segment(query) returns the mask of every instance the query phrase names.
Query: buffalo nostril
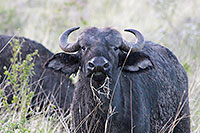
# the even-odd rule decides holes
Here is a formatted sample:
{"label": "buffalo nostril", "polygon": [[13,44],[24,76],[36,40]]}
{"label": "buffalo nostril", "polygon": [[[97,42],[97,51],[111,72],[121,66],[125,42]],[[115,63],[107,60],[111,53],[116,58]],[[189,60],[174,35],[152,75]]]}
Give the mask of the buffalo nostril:
{"label": "buffalo nostril", "polygon": [[94,64],[90,62],[89,61],[88,65],[90,68],[94,68]]}
{"label": "buffalo nostril", "polygon": [[109,67],[109,63],[108,62],[104,64],[104,68],[108,68]]}

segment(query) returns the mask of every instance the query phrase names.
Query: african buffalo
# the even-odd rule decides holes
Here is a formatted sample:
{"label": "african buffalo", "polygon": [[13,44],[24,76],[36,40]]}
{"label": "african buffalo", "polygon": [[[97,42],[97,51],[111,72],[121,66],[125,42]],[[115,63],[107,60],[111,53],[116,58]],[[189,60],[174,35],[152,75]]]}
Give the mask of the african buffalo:
{"label": "african buffalo", "polygon": [[88,133],[88,132],[95,133],[93,132],[101,133],[106,132],[118,133],[133,132],[138,133],[161,132],[190,133],[190,117],[188,97],[188,81],[186,72],[173,53],[165,47],[162,46],[149,41],[144,41],[143,35],[139,31],[132,29],[124,30],[135,35],[136,39],[136,42],[128,42],[122,38],[121,34],[117,30],[110,28],[99,29],[95,27],[89,28],[83,31],[76,42],[69,44],[67,40],[70,33],[80,28],[76,27],[65,31],[60,38],[60,46],[63,51],[68,53],[57,53],[49,59],[45,65],[46,67],[68,75],[78,72],[78,79],[74,92],[71,110],[73,125],[73,132]]}
{"label": "african buffalo", "polygon": [[[47,59],[53,55],[54,54],[47,49],[41,44],[22,37],[15,37],[15,39],[19,40],[19,41],[22,46],[21,50],[22,54],[22,59],[25,59],[26,55],[32,53],[37,49],[38,51],[39,56],[35,56],[34,59],[35,67],[34,65],[34,70],[35,74],[31,77],[30,81],[31,89],[35,92],[35,96],[33,98],[32,103],[35,107],[35,104],[40,105],[43,101],[47,102],[47,99],[52,102],[56,104],[55,105],[59,107],[65,111],[69,108],[72,100],[72,98],[74,87],[71,81],[64,74],[58,73],[53,72],[49,70],[44,70],[43,65],[47,60]],[[5,82],[5,78],[4,71],[3,67],[6,66],[8,69],[11,64],[10,58],[12,57],[13,53],[11,45],[7,43],[11,38],[10,36],[0,35],[0,76],[1,74],[0,83],[1,89],[3,89],[3,82]],[[8,89],[5,89],[7,95],[9,95],[8,98],[8,103],[11,103],[12,97],[13,96],[8,94],[12,93],[12,89],[6,88]]]}

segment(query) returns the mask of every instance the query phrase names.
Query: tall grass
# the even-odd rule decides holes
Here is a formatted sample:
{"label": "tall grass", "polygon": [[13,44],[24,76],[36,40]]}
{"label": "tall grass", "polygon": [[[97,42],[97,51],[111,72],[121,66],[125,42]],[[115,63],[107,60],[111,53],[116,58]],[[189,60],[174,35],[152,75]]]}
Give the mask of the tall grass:
{"label": "tall grass", "polygon": [[[12,64],[9,68],[4,67],[5,71],[4,73],[6,76],[1,84],[1,123],[0,121],[1,127],[0,131],[5,131],[10,132],[8,131],[13,131],[18,128],[22,131],[27,131],[27,129],[23,127],[24,123],[26,123],[27,108],[30,106],[31,100],[33,96],[33,93],[28,86],[29,86],[29,79],[31,75],[32,77],[34,63],[31,63],[32,59],[33,59],[32,56],[37,55],[37,50],[35,53],[27,55],[25,60],[22,61],[20,49],[20,45],[18,40],[14,39],[13,42],[19,45],[14,45],[11,43],[13,47],[13,56],[10,60]],[[11,97],[14,99],[10,102],[13,104],[8,104],[8,101],[7,103],[9,97]],[[19,112],[19,115],[16,115],[17,112]]]}
{"label": "tall grass", "polygon": [[[61,51],[58,47],[58,37],[65,29],[76,26],[80,26],[82,31],[86,27],[94,26],[101,27],[113,27],[120,31],[127,40],[133,37],[123,32],[123,29],[128,28],[134,28],[140,30],[144,35],[146,40],[150,40],[164,45],[174,52],[187,71],[189,78],[189,92],[191,116],[191,126],[193,132],[200,132],[200,89],[200,46],[200,19],[199,15],[200,9],[200,0],[194,0],[143,0],[139,1],[135,0],[100,0],[102,1],[94,0],[71,0],[67,1],[63,0],[44,0],[46,1],[36,0],[33,1],[29,0],[0,0],[0,33],[12,35],[20,28],[20,35],[39,41],[54,52]],[[78,36],[78,31],[69,37],[73,40]]]}
{"label": "tall grass", "polygon": [[[16,132],[55,132],[60,130],[64,131],[68,131],[67,122],[69,115],[65,118],[55,112],[53,107],[50,102],[46,108],[40,108],[40,104],[34,106],[31,102],[34,95],[30,81],[31,78],[34,74],[34,58],[39,55],[37,54],[37,50],[31,54],[27,54],[25,59],[22,58],[21,48],[23,44],[23,41],[20,43],[18,39],[13,39],[12,37],[12,41],[8,45],[12,45],[13,56],[10,60],[11,64],[8,68],[4,67],[5,71],[4,73],[5,75],[1,84],[0,85],[0,132],[11,132],[9,133]],[[55,114],[48,116],[53,110]],[[45,100],[44,98],[39,101]],[[42,102],[48,102],[47,100]]]}

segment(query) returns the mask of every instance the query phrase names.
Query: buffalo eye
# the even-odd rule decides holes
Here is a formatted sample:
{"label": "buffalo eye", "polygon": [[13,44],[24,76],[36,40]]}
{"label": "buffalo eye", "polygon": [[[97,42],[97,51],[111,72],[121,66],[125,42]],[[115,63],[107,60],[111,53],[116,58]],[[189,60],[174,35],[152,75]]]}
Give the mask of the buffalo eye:
{"label": "buffalo eye", "polygon": [[115,47],[113,48],[115,51],[119,49],[118,47]]}

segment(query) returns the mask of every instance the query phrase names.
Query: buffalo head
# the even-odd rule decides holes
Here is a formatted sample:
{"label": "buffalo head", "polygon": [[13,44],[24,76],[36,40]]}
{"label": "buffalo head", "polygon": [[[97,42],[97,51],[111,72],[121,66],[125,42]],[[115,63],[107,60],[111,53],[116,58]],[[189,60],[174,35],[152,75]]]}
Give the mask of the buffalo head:
{"label": "buffalo head", "polygon": [[[113,78],[119,71],[123,63],[128,52],[137,53],[143,49],[144,45],[144,40],[143,36],[139,31],[132,29],[124,30],[133,34],[134,34],[136,38],[136,42],[128,42],[122,38],[121,34],[117,31],[111,28],[99,29],[95,27],[87,29],[81,33],[79,37],[76,42],[72,43],[68,43],[68,37],[71,33],[80,28],[78,27],[72,28],[65,31],[60,37],[60,47],[63,51],[68,53],[59,53],[55,55],[46,63],[46,67],[51,68],[55,70],[63,72],[69,75],[77,72],[80,68],[80,73],[85,78],[92,78],[92,80],[96,82],[100,82],[104,81],[106,77]],[[152,65],[150,61],[147,57],[141,54],[132,61],[128,61],[129,63],[125,65],[123,69],[127,71],[139,71],[139,69],[145,69]]]}

